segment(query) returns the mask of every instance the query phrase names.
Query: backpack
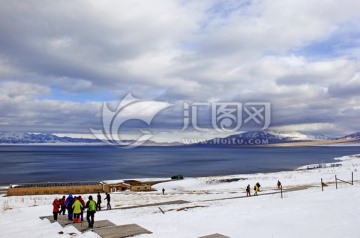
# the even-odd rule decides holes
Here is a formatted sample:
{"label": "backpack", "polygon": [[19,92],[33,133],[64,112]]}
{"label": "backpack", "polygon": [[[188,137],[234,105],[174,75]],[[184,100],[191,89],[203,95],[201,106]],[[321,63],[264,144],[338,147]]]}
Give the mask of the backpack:
{"label": "backpack", "polygon": [[68,209],[72,209],[72,206],[74,202],[74,200],[71,196],[71,199],[70,196],[67,200],[67,207]]}
{"label": "backpack", "polygon": [[89,209],[87,210],[92,211],[96,211],[96,204],[94,200],[89,200]]}

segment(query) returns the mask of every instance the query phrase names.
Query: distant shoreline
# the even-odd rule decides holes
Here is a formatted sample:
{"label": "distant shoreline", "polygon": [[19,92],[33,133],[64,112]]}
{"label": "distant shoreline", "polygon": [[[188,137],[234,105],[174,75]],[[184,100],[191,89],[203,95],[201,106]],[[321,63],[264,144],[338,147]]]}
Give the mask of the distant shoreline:
{"label": "distant shoreline", "polygon": [[[335,146],[360,146],[360,139],[337,139],[335,140],[323,140],[303,141],[299,141],[278,143],[251,145],[233,144],[229,145],[225,144],[196,144],[198,143],[190,144],[181,144],[177,145],[167,144],[144,144],[138,147],[189,147],[196,146],[213,148],[214,147],[228,148],[251,147],[288,147],[311,146],[330,146],[328,145]],[[109,146],[122,148],[119,146],[103,143],[105,142],[81,143],[74,143],[70,142],[68,143],[20,143],[16,144],[10,143],[1,143],[0,147],[5,146]]]}

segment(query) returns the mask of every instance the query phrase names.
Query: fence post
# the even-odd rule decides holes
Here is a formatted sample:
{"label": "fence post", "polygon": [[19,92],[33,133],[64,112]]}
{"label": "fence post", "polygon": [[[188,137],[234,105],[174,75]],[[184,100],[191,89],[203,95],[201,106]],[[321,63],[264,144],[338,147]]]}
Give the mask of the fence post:
{"label": "fence post", "polygon": [[281,190],[281,198],[283,198],[283,194],[282,185],[280,186]]}
{"label": "fence post", "polygon": [[353,185],[353,171],[352,174],[352,181],[351,185]]}
{"label": "fence post", "polygon": [[336,188],[337,190],[337,176],[335,174],[335,178]]}
{"label": "fence post", "polygon": [[323,181],[321,177],[321,183],[322,191],[324,191],[323,186]]}

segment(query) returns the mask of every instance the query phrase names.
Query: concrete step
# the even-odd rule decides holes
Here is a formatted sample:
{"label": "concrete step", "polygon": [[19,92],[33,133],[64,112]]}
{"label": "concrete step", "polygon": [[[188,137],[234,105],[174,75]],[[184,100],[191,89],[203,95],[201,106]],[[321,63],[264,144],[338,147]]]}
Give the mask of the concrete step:
{"label": "concrete step", "polygon": [[153,233],[140,226],[136,224],[128,224],[126,225],[122,225],[110,227],[100,228],[94,229],[93,231],[103,238],[122,238],[143,234],[149,234]]}

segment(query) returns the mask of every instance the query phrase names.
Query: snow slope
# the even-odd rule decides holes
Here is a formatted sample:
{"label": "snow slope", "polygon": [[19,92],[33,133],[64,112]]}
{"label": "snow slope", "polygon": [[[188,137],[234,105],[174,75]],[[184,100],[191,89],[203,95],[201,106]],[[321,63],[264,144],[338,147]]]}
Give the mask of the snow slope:
{"label": "snow slope", "polygon": [[[159,184],[154,186],[159,191],[149,192],[121,192],[112,194],[112,202],[113,208],[147,204],[178,200],[185,200],[192,203],[184,204],[160,206],[166,213],[161,213],[157,206],[119,210],[96,212],[95,220],[107,219],[118,225],[135,223],[153,232],[153,234],[136,236],[140,238],[155,237],[163,238],[176,237],[197,237],[217,233],[232,237],[336,237],[359,237],[358,225],[360,221],[360,185],[359,181],[360,155],[339,157],[335,164],[341,163],[342,167],[329,167],[318,169],[306,170],[300,169],[295,171],[214,177],[191,178]],[[70,226],[63,228],[57,223],[52,224],[46,220],[40,220],[38,216],[51,215],[52,209],[51,203],[55,196],[45,196],[0,197],[0,237],[74,237],[69,234],[74,233],[76,237],[98,237],[95,233],[89,232],[81,234],[74,227]],[[248,183],[252,186],[258,181],[262,185],[260,194],[277,192],[276,183],[278,179],[282,182],[284,189],[293,189],[310,188],[301,190],[285,192],[282,200],[279,193],[261,196],[246,198],[244,189]],[[349,181],[351,177],[351,172],[354,172],[355,186],[339,182],[337,191],[333,183],[335,174],[341,179]],[[328,185],[323,193],[319,187],[321,177]],[[166,191],[164,195],[160,192],[163,187]],[[57,233],[64,230],[63,236]],[[195,207],[186,209],[184,207]]]}

